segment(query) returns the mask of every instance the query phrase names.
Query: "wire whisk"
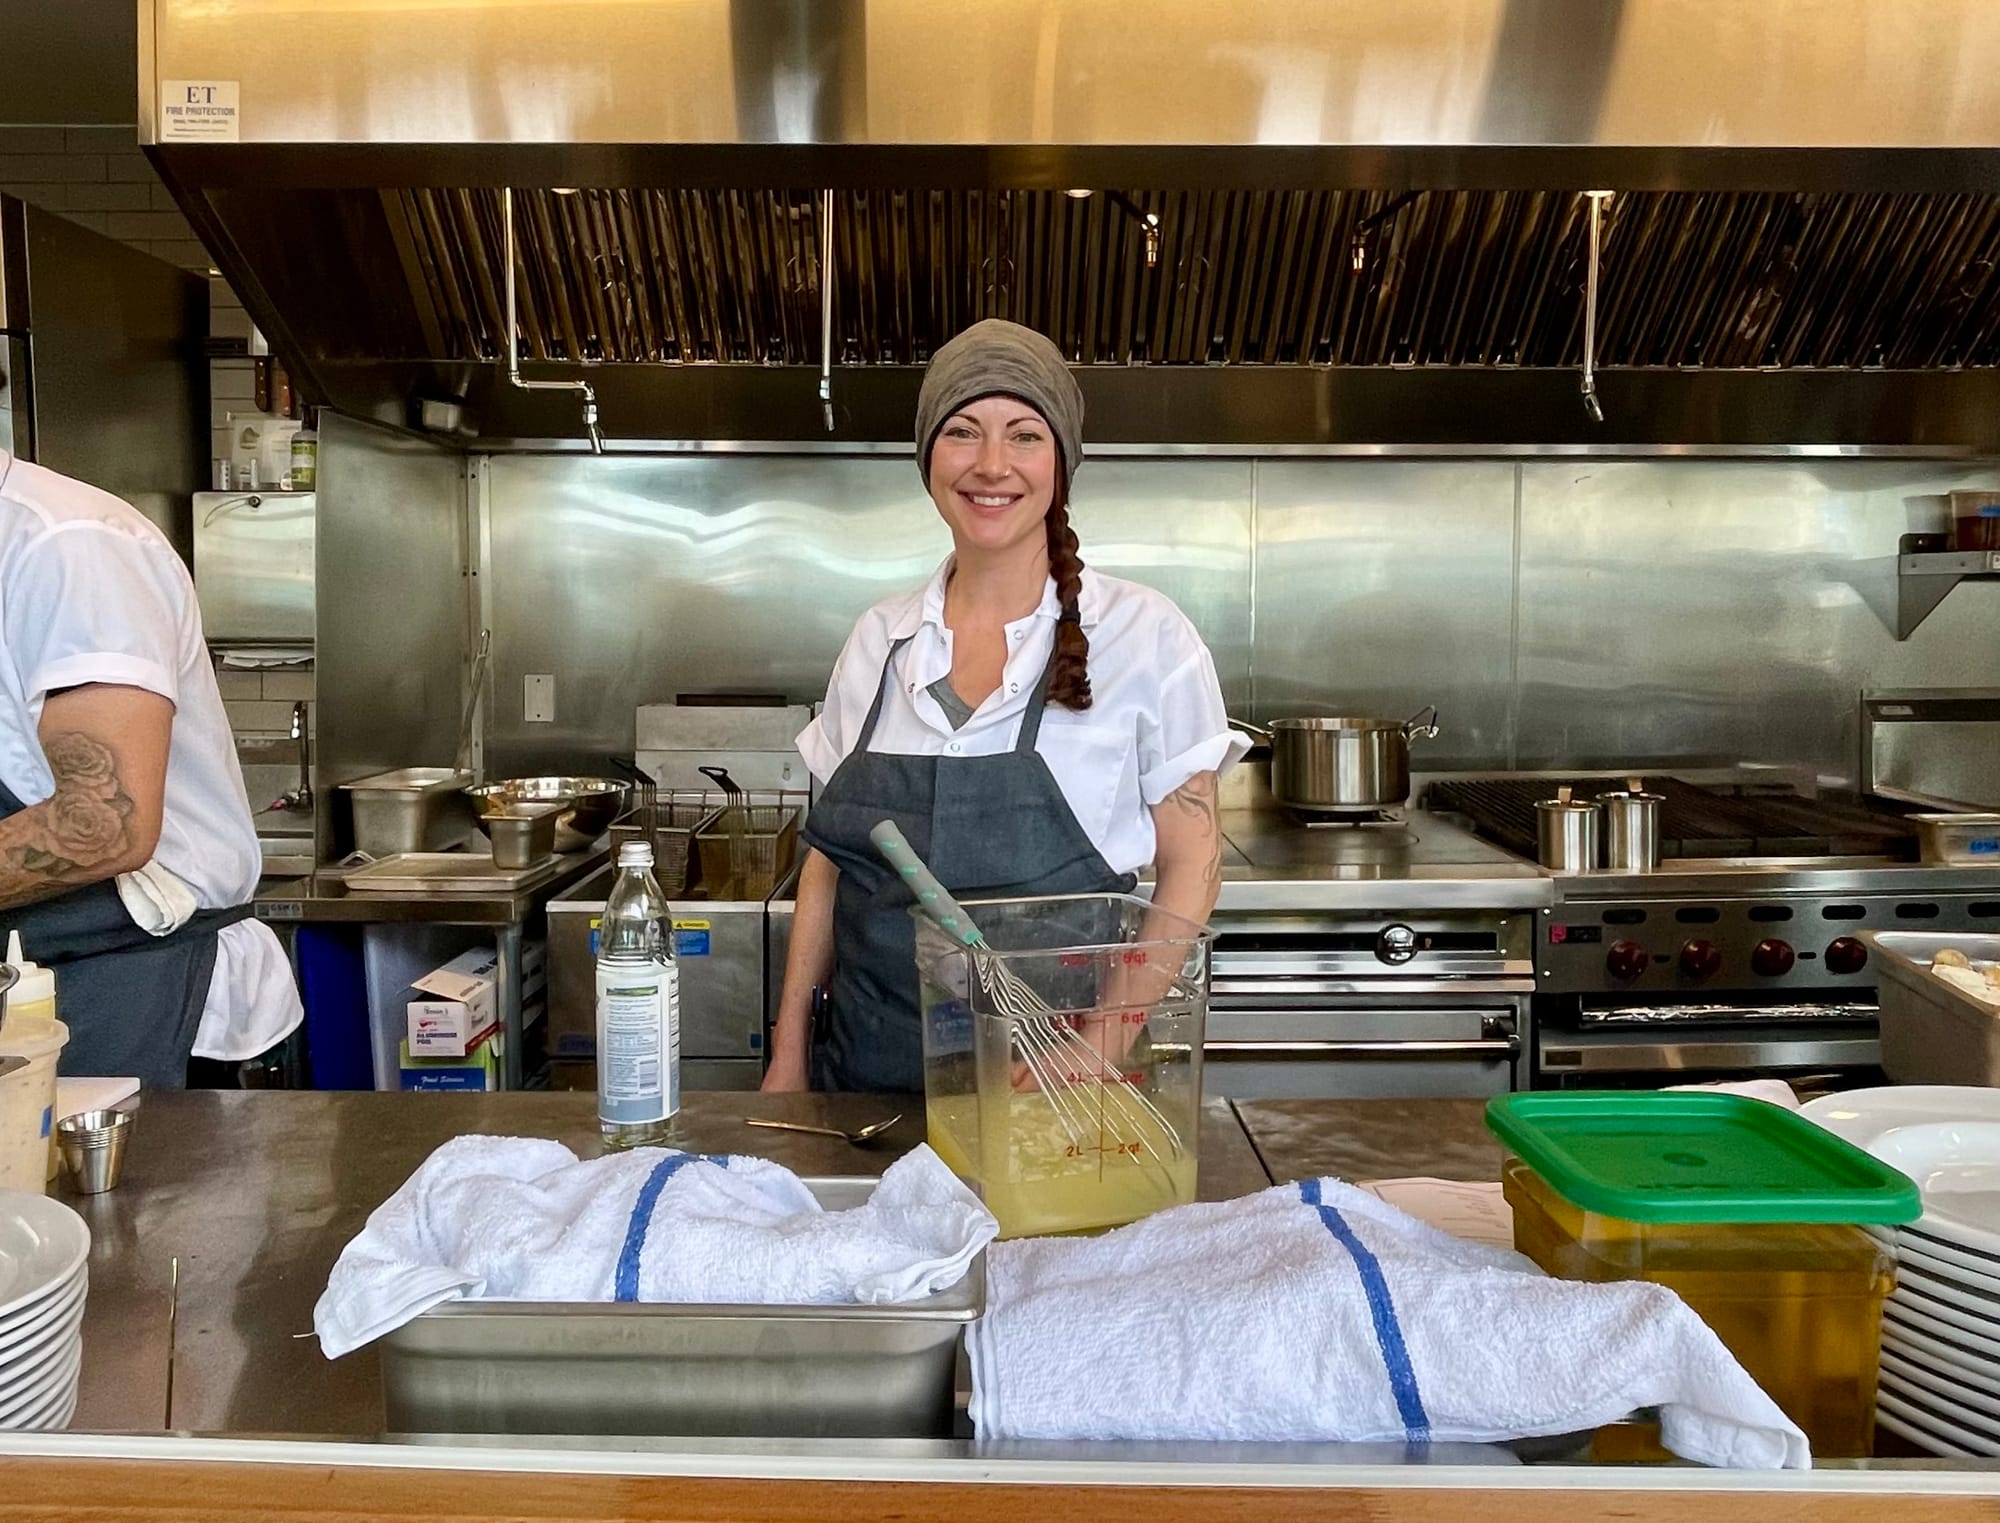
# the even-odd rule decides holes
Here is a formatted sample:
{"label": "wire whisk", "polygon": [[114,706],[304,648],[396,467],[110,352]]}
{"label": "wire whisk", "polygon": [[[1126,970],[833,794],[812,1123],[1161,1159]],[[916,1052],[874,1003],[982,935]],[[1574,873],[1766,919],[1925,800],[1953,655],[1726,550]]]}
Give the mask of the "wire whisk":
{"label": "wire whisk", "polygon": [[1079,1150],[1102,1146],[1108,1136],[1118,1151],[1143,1161],[1164,1146],[1169,1156],[1178,1160],[1185,1147],[1178,1130],[1100,1045],[1087,1037],[1082,1025],[1091,1019],[1055,1010],[997,954],[964,910],[917,856],[895,823],[883,820],[870,833],[874,845],[909,884],[920,908],[940,929],[967,948],[977,979],[997,1014],[1010,1021],[1020,1061],[1072,1143]]}

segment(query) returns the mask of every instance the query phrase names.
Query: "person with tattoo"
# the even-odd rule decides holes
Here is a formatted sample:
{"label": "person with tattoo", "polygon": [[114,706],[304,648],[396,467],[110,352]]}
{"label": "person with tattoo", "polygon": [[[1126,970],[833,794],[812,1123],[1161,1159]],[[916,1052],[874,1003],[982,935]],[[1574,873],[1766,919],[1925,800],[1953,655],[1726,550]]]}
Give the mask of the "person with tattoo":
{"label": "person with tattoo", "polygon": [[268,1050],[298,1025],[303,1013],[285,951],[270,930],[249,917],[262,858],[187,569],[155,527],[121,500],[0,450],[0,938],[18,929],[25,954],[55,971],[59,1014],[71,1033],[60,1064],[64,1074],[130,1076],[156,1088],[184,1085],[192,1057],[236,1062]]}
{"label": "person with tattoo", "polygon": [[940,348],[925,373],[915,429],[920,474],[954,549],[926,585],[875,605],[857,623],[835,666],[821,713],[799,738],[799,750],[821,789],[803,832],[807,845],[765,1089],[921,1090],[922,1067],[911,897],[868,839],[877,822],[890,819],[960,898],[1130,891],[1140,868],[1153,867],[1155,905],[1204,923],[1219,895],[1221,855],[1217,782],[1250,744],[1228,725],[1214,662],[1191,622],[1160,592],[1085,568],[1070,516],[1070,486],[1082,457],[1083,395],[1059,352],[1045,337],[1011,323],[985,320]]}

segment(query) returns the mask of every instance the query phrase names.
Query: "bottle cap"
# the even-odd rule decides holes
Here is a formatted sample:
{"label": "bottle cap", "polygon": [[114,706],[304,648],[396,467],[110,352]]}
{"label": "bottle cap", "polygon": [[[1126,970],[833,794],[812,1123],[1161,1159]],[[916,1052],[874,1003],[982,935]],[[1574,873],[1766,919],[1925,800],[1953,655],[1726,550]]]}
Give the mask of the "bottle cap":
{"label": "bottle cap", "polygon": [[652,842],[644,840],[622,842],[619,848],[617,864],[620,868],[635,867],[651,868],[655,861]]}
{"label": "bottle cap", "polygon": [[19,973],[19,980],[6,995],[12,1005],[21,1006],[53,1001],[55,997],[55,977],[52,969],[33,963],[24,956],[18,930],[11,930],[8,937],[6,962]]}

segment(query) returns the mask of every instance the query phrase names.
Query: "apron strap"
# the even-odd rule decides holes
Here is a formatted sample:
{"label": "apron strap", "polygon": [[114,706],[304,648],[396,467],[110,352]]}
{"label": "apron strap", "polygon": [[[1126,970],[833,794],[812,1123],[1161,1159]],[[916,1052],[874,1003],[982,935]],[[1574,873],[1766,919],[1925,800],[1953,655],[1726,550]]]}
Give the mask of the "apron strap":
{"label": "apron strap", "polygon": [[891,643],[876,690],[873,702],[850,754],[865,754],[868,750],[883,708],[888,686],[894,676],[894,663],[901,650],[910,643],[912,636],[906,636]]}
{"label": "apron strap", "polygon": [[1014,750],[1016,756],[1034,753],[1047,703],[1048,690],[1051,684],[1058,647],[1052,645],[1050,654],[1039,679],[1029,698],[1028,705],[1022,717]]}

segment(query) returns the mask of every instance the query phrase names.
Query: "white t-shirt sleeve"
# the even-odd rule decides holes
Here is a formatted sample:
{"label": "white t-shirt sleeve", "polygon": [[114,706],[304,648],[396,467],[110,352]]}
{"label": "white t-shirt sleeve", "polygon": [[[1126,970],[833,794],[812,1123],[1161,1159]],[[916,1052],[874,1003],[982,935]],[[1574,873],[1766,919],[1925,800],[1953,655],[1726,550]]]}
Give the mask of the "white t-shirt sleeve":
{"label": "white t-shirt sleeve", "polygon": [[15,558],[3,596],[5,643],[31,703],[59,690],[94,683],[130,686],[153,692],[178,705],[178,651],[187,598],[162,552],[114,528],[78,522],[46,531]]}
{"label": "white t-shirt sleeve", "polygon": [[1162,641],[1162,655],[1171,663],[1162,675],[1157,708],[1140,717],[1137,740],[1141,795],[1148,807],[1157,805],[1197,774],[1208,771],[1225,772],[1250,749],[1249,738],[1229,728],[1223,696],[1211,654],[1190,626],[1180,622]]}
{"label": "white t-shirt sleeve", "polygon": [[851,632],[833,668],[821,712],[800,734],[795,743],[809,771],[820,785],[825,785],[856,743],[873,699],[873,688],[858,675],[864,665],[879,679],[886,654],[886,646],[869,655],[868,648],[876,645],[864,627],[871,621],[865,618]]}

